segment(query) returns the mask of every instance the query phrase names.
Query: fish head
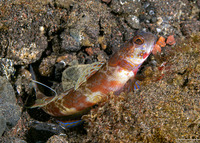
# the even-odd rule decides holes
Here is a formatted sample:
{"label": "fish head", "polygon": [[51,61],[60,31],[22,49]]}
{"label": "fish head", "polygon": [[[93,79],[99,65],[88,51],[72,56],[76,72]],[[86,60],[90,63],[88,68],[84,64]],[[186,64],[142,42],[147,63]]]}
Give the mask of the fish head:
{"label": "fish head", "polygon": [[137,32],[133,38],[128,42],[130,44],[127,46],[125,46],[125,49],[126,51],[124,55],[124,59],[128,62],[134,65],[139,65],[143,63],[145,61],[152,51],[155,44],[156,40],[157,39],[155,35],[149,32],[148,32],[141,31]]}

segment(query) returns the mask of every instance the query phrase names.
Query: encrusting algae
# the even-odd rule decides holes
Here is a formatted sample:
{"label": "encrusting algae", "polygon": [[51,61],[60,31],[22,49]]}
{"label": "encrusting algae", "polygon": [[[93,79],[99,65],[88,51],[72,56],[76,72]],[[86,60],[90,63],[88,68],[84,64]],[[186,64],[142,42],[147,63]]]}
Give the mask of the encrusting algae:
{"label": "encrusting algae", "polygon": [[[165,52],[160,61],[166,60],[166,67],[161,71],[163,76],[159,81],[147,78],[142,83],[146,86],[142,86],[140,90],[135,91],[126,95],[122,94],[119,96],[110,95],[108,101],[99,105],[99,107],[92,110],[89,115],[85,115],[83,118],[87,121],[86,127],[87,133],[88,131],[86,142],[160,142],[172,142],[199,141],[200,129],[200,56],[200,33],[191,36],[188,40],[183,40],[181,44],[176,46]],[[154,69],[150,69],[148,73],[154,72]],[[154,75],[150,78],[156,78]]]}

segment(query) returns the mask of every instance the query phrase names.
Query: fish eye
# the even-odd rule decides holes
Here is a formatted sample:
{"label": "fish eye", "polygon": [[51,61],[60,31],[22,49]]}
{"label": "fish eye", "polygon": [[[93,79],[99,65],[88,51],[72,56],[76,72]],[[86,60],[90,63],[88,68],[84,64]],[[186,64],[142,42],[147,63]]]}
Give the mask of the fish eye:
{"label": "fish eye", "polygon": [[135,36],[133,39],[133,41],[135,44],[142,45],[144,42],[144,38],[140,36]]}

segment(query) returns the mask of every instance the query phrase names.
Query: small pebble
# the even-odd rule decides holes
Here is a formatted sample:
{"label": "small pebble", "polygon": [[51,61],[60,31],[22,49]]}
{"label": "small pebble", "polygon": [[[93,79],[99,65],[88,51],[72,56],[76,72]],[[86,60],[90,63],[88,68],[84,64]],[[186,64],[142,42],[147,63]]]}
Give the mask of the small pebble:
{"label": "small pebble", "polygon": [[39,30],[43,33],[45,29],[44,26],[40,26]]}
{"label": "small pebble", "polygon": [[161,49],[160,45],[156,44],[155,45],[152,51],[153,55],[156,55],[157,53],[161,53]]}
{"label": "small pebble", "polygon": [[157,33],[160,33],[162,30],[160,28],[156,28]]}
{"label": "small pebble", "polygon": [[92,56],[94,53],[92,48],[90,47],[88,48],[85,49],[85,50],[89,56]]}
{"label": "small pebble", "polygon": [[166,43],[166,44],[170,45],[174,45],[176,42],[174,36],[175,35],[171,35],[169,36],[168,37]]}
{"label": "small pebble", "polygon": [[39,66],[39,71],[42,76],[50,76],[52,74],[54,65],[55,65],[56,60],[56,56],[49,56],[45,58],[44,58]]}
{"label": "small pebble", "polygon": [[162,17],[158,17],[157,20],[157,25],[161,25],[161,24],[163,21]]}
{"label": "small pebble", "polygon": [[104,37],[105,36],[99,36],[98,38],[98,42],[101,46],[101,47],[104,51],[107,47],[106,41]]}
{"label": "small pebble", "polygon": [[160,47],[165,47],[166,46],[165,39],[165,38],[161,36],[156,43],[158,45],[160,45]]}
{"label": "small pebble", "polygon": [[197,64],[195,68],[195,71],[198,73],[200,73],[200,64]]}
{"label": "small pebble", "polygon": [[126,19],[126,20],[131,27],[135,29],[139,29],[141,25],[140,26],[140,21],[138,17],[134,15],[129,15]]}

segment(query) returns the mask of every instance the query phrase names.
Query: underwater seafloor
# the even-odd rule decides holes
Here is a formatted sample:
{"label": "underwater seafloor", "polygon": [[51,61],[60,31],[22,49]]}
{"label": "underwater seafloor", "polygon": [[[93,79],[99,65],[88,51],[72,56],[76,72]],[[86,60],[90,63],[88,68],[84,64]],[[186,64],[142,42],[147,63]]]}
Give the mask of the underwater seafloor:
{"label": "underwater seafloor", "polygon": [[[47,142],[49,143],[56,142],[60,143],[71,142],[162,142],[200,142],[200,25],[200,0],[166,0],[162,1],[154,0],[96,0],[92,1],[88,0],[47,0],[43,1],[23,0],[0,0],[0,95],[0,142],[35,143]],[[162,36],[166,38],[172,34],[175,38],[176,44],[163,46],[157,54],[151,54],[140,69],[139,74],[143,77],[141,81],[140,89],[127,94],[122,93],[118,96],[110,94],[106,102],[101,103],[93,109],[89,114],[82,117],[85,121],[83,125],[73,128],[65,130],[55,123],[53,119],[39,108],[33,109],[25,108],[35,97],[30,81],[30,77],[29,66],[32,65],[40,81],[56,90],[59,93],[76,83],[75,80],[80,73],[72,77],[75,72],[72,67],[78,67],[84,64],[90,64],[97,61],[102,61],[106,62],[112,54],[120,48],[120,46],[133,36],[133,33],[138,30],[150,31],[158,37]]]}

